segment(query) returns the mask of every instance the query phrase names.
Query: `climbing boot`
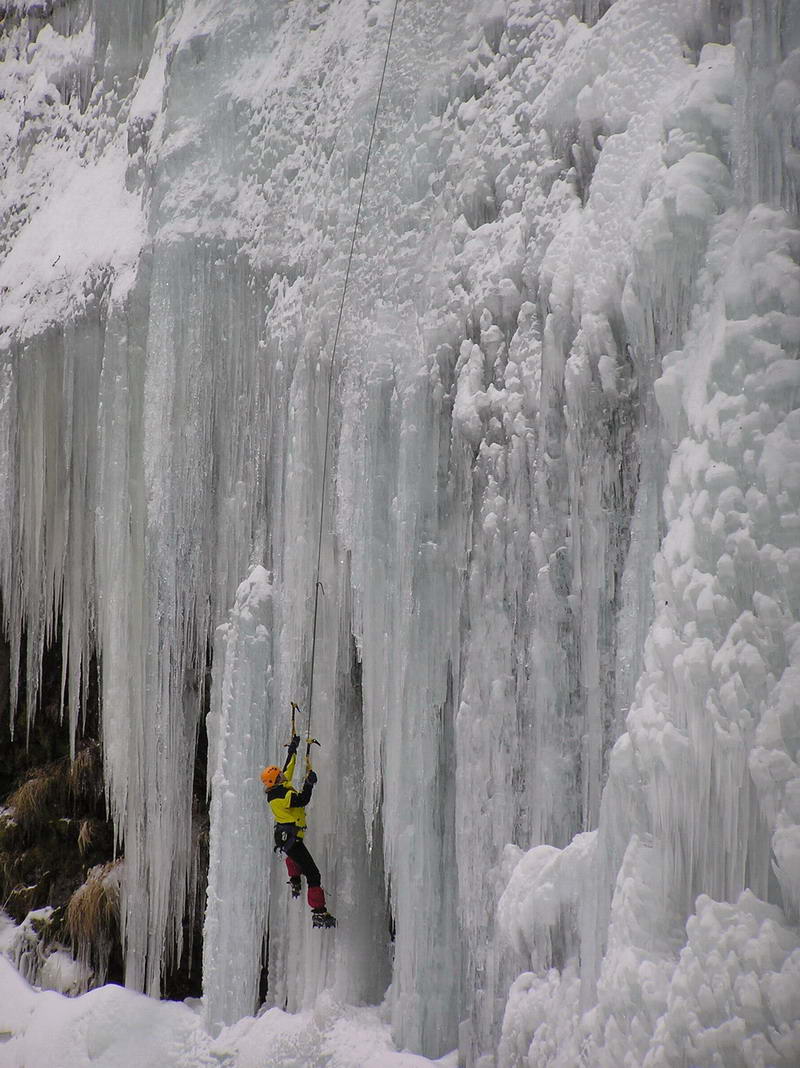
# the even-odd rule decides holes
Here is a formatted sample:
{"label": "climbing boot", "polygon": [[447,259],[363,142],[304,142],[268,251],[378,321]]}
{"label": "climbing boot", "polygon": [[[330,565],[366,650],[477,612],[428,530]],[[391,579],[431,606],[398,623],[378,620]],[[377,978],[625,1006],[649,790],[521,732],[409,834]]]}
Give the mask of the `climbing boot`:
{"label": "climbing boot", "polygon": [[288,884],[290,887],[292,899],[298,898],[301,894],[302,887],[301,886],[301,880],[300,876],[293,876],[288,880]]}
{"label": "climbing boot", "polygon": [[316,928],[332,928],[336,927],[336,918],[328,912],[326,908],[316,908],[312,910],[312,926]]}

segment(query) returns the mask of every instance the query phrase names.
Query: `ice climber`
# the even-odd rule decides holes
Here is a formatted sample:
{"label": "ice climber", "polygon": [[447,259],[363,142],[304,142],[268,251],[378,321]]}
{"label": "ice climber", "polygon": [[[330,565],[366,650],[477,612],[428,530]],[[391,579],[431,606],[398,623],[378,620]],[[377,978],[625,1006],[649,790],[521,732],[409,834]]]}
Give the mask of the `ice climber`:
{"label": "ice climber", "polygon": [[261,777],[269,805],[275,818],[275,850],[284,852],[292,898],[298,898],[301,893],[301,874],[306,878],[308,903],[312,911],[312,923],[314,927],[329,928],[337,926],[335,917],[328,912],[319,870],[303,841],[306,824],[305,806],[309,803],[317,777],[314,771],[309,768],[302,790],[298,793],[293,787],[292,782],[300,736],[294,735],[288,747],[287,759],[282,770],[274,765],[264,768]]}

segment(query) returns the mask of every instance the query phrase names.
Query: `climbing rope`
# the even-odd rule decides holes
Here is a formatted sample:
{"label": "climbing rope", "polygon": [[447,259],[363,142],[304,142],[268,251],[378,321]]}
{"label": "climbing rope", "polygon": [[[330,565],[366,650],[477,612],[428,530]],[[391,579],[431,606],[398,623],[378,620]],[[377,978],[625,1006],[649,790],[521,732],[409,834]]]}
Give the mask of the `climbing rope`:
{"label": "climbing rope", "polygon": [[[311,740],[311,731],[319,601],[319,594],[322,587],[320,579],[325,503],[325,493],[329,456],[330,427],[335,359],[360,218],[380,105],[397,13],[400,0],[394,0],[393,8],[382,69],[372,121],[361,186],[345,274],[333,344],[328,378],[324,454],[321,486],[322,486],[315,581],[310,678],[307,711],[307,738]],[[311,744],[310,740],[308,744],[307,761]]]}

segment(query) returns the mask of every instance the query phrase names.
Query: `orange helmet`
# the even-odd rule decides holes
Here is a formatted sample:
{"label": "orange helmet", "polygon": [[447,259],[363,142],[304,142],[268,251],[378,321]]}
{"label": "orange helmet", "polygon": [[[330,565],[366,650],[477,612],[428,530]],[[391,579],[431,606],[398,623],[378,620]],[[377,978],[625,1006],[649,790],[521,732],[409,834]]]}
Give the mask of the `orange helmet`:
{"label": "orange helmet", "polygon": [[279,767],[272,765],[263,769],[260,776],[262,782],[267,789],[271,789],[276,783],[281,774],[281,770]]}

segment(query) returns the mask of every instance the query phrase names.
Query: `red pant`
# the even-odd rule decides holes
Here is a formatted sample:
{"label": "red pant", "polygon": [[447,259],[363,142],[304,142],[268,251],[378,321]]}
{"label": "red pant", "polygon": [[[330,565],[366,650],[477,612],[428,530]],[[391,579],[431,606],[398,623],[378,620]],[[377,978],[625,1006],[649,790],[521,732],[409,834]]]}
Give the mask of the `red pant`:
{"label": "red pant", "polygon": [[320,884],[321,880],[319,871],[311,855],[301,840],[297,839],[285,856],[286,865],[290,878],[299,877],[301,874],[305,876],[308,884],[307,895],[308,904],[313,909],[325,909],[326,905],[324,892]]}

